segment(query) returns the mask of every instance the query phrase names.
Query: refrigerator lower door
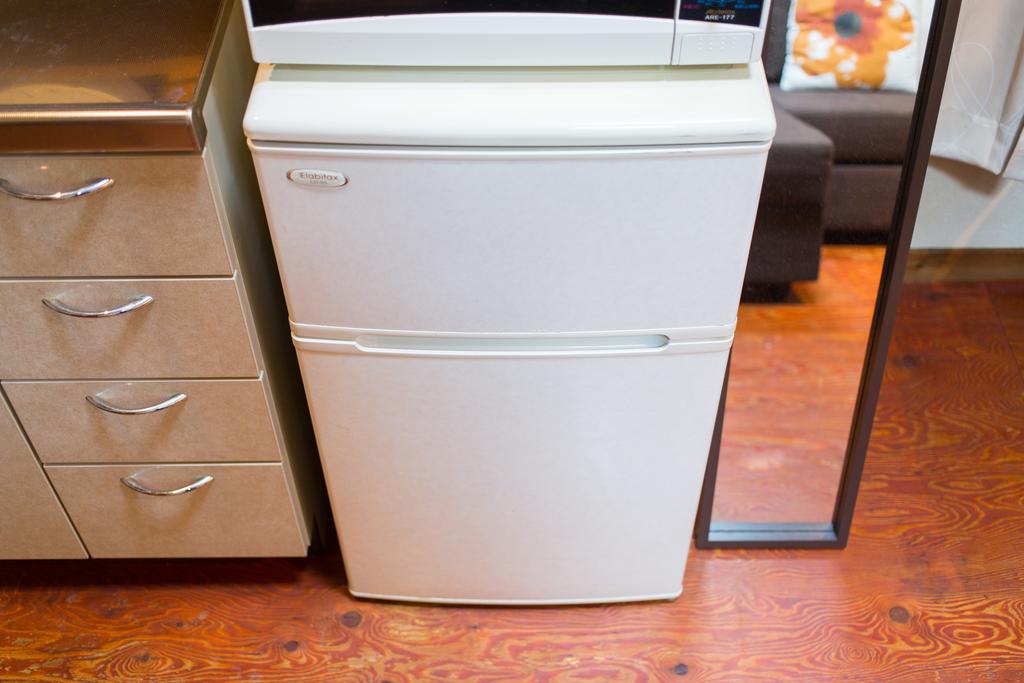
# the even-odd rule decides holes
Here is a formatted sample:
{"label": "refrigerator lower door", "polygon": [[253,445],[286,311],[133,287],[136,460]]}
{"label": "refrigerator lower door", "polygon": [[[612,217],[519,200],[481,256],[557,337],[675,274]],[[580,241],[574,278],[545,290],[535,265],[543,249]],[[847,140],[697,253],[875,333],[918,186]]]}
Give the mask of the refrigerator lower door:
{"label": "refrigerator lower door", "polygon": [[679,595],[731,338],[670,343],[667,336],[645,334],[581,338],[527,339],[433,339],[372,335],[348,341],[295,338],[340,538],[351,592],[360,597],[453,603],[548,604],[670,599]]}

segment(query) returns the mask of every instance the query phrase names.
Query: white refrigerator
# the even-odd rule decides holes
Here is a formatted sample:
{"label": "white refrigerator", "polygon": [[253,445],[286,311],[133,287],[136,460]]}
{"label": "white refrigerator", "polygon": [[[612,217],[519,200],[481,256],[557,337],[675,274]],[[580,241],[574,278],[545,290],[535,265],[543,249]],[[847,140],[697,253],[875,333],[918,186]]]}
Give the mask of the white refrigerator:
{"label": "white refrigerator", "polygon": [[669,599],[679,595],[736,314],[774,118],[761,64],[730,67],[495,70],[262,67],[244,120],[265,203],[351,591],[358,597],[457,603],[542,604]]}

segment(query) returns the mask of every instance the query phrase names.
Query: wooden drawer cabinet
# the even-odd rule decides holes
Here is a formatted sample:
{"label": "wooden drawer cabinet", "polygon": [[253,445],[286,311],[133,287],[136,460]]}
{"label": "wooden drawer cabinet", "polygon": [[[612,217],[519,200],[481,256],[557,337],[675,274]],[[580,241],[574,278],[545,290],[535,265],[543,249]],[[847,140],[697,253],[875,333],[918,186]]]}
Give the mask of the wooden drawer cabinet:
{"label": "wooden drawer cabinet", "polygon": [[[281,464],[201,465],[109,466],[47,466],[46,471],[92,556],[100,558],[134,557],[275,556],[305,555],[306,545],[301,536]],[[173,491],[201,481],[205,477],[212,477],[211,481],[192,490],[174,495],[150,495],[128,487],[121,479],[132,478],[136,486],[162,492]]]}
{"label": "wooden drawer cabinet", "polygon": [[50,559],[83,558],[87,556],[53,491],[20,431],[4,399],[0,395],[0,559]]}
{"label": "wooden drawer cabinet", "polygon": [[[234,279],[116,280],[29,280],[0,282],[0,379],[217,377],[255,377],[258,373]],[[125,305],[144,296],[152,297],[152,302],[137,309],[108,317],[80,317],[51,309],[43,301],[77,311],[94,313]]]}
{"label": "wooden drawer cabinet", "polygon": [[39,193],[73,190],[99,179],[112,179],[112,185],[80,197],[61,201],[32,201],[0,192],[0,277],[40,277],[197,276],[230,275],[232,271],[202,158],[194,155],[134,156],[85,155],[73,157],[0,157],[0,177],[14,192]]}
{"label": "wooden drawer cabinet", "polygon": [[[288,321],[254,171],[242,134],[242,116],[254,73],[240,4],[219,0],[221,25],[211,32],[209,48],[194,55],[204,66],[188,105],[192,151],[141,145],[134,137],[149,120],[123,123],[121,105],[115,105],[117,121],[101,134],[82,121],[72,123],[78,139],[39,135],[28,149],[19,145],[0,150],[0,449],[0,558],[87,557],[197,557],[305,554],[316,517],[325,513],[313,437],[289,332]],[[149,495],[179,488],[208,475],[214,478],[202,487],[175,495]],[[105,153],[100,138],[118,141],[139,154]],[[62,117],[46,107],[46,126],[61,126]],[[167,138],[147,127],[150,143]],[[120,67],[95,63],[98,73]],[[135,489],[121,482],[135,475]],[[161,117],[163,109],[142,107]]]}
{"label": "wooden drawer cabinet", "polygon": [[4,382],[3,386],[42,462],[46,463],[183,462],[222,461],[280,461],[281,453],[272,423],[263,377],[257,379],[225,380],[110,381],[46,381]]}

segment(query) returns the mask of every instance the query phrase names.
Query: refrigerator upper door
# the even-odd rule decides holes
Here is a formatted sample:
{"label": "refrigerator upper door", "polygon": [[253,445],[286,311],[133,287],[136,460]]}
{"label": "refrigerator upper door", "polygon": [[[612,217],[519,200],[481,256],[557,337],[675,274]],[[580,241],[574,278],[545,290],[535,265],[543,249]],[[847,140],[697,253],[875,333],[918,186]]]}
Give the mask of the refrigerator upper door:
{"label": "refrigerator upper door", "polygon": [[495,69],[398,70],[343,68],[260,67],[243,125],[253,141],[294,143],[433,146],[534,147],[712,144],[771,141],[775,127],[773,109],[761,63],[728,67],[687,68],[537,69],[510,71]]}
{"label": "refrigerator upper door", "polygon": [[553,334],[729,326],[734,322],[769,144],[658,147],[533,149],[425,148],[253,145],[253,150],[290,313],[301,335],[338,336],[309,326],[463,334]]}
{"label": "refrigerator upper door", "polygon": [[463,334],[548,334],[727,326],[734,322],[774,119],[762,68],[756,66],[706,69],[494,72],[264,69],[252,97],[246,121],[292,321],[305,326]]}

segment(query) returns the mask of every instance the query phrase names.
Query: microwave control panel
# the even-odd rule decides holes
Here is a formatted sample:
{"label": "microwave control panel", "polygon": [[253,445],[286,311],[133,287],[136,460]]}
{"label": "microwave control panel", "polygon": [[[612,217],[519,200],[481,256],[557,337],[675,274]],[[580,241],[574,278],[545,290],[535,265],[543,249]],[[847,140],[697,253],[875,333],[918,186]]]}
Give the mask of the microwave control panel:
{"label": "microwave control panel", "polygon": [[678,19],[683,20],[701,21],[718,24],[727,24],[755,27],[760,26],[765,0],[681,0]]}

